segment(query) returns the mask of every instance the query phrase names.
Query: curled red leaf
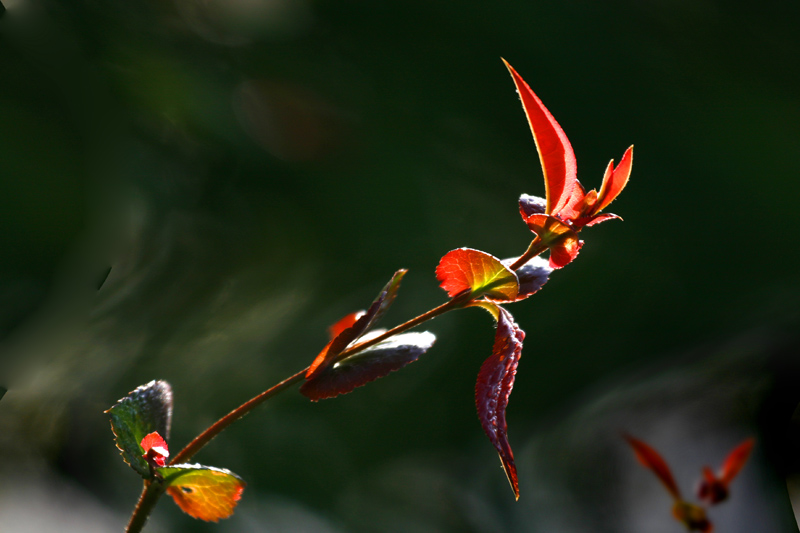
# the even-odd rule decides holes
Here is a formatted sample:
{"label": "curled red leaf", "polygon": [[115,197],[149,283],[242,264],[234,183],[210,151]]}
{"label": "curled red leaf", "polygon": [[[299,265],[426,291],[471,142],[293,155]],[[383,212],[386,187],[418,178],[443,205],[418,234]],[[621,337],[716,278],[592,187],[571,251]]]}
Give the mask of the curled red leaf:
{"label": "curled red leaf", "polygon": [[624,435],[625,439],[633,449],[638,460],[644,467],[650,469],[659,479],[675,500],[681,500],[680,492],[669,467],[666,462],[656,450],[646,443],[629,435]]}
{"label": "curled red leaf", "polygon": [[167,444],[158,432],[151,432],[142,439],[140,445],[144,453],[142,456],[152,468],[162,467],[166,465],[166,460],[169,456],[169,453]]}
{"label": "curled red leaf", "polygon": [[545,244],[550,248],[550,266],[554,269],[562,268],[574,260],[583,244],[571,226],[552,216],[535,214],[528,217],[525,221],[529,228],[540,237]]}
{"label": "curled red leaf", "polygon": [[510,313],[501,307],[495,306],[497,310],[497,328],[491,357],[485,360],[481,367],[476,384],[475,398],[478,415],[482,426],[490,441],[498,452],[504,469],[516,498],[519,499],[519,489],[516,469],[512,450],[508,441],[507,434],[506,409],[509,397],[514,384],[515,376],[522,349],[522,344],[525,334],[514,321]]}

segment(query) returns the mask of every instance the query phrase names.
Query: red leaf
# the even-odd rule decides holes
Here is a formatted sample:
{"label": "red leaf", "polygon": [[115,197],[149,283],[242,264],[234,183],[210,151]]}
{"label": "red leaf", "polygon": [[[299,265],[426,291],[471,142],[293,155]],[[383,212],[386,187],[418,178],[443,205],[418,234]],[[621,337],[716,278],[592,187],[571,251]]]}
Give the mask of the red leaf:
{"label": "red leaf", "polygon": [[[335,338],[329,342],[312,363],[306,373],[306,379],[310,379],[315,373],[320,372],[333,363],[341,352],[365,333],[388,308],[395,298],[398,290],[400,282],[407,271],[402,269],[397,271],[378,296],[367,311],[360,314],[351,314],[342,319],[332,326],[331,333],[338,332]],[[351,326],[347,326],[348,321],[355,319]]]}
{"label": "red leaf", "polygon": [[538,151],[545,179],[547,205],[546,214],[556,214],[569,200],[576,182],[577,171],[575,155],[567,136],[551,114],[536,95],[522,78],[504,59],[503,61],[511,74],[521,99]]}
{"label": "red leaf", "polygon": [[633,449],[639,462],[645,467],[652,470],[676,501],[681,499],[680,492],[673,477],[670,469],[666,462],[655,449],[644,442],[628,435],[624,435],[624,437]]}
{"label": "red leaf", "polygon": [[517,296],[519,285],[515,273],[502,264],[500,260],[493,256],[484,252],[467,248],[460,248],[447,253],[442,257],[436,270],[436,275],[441,287],[446,290],[451,298],[456,296],[469,289],[474,299],[480,295],[499,300],[514,300]]}
{"label": "red leaf", "polygon": [[169,453],[167,444],[158,432],[152,432],[144,437],[140,444],[143,450],[143,458],[154,468],[165,466]]}
{"label": "red leaf", "polygon": [[598,195],[598,199],[593,214],[598,213],[604,209],[613,202],[626,185],[629,179],[632,167],[633,149],[632,145],[625,152],[618,166],[611,171],[613,164],[613,160],[609,163]]}
{"label": "red leaf", "polygon": [[755,442],[754,438],[749,438],[736,447],[726,458],[721,469],[720,476],[721,481],[725,484],[729,484],[742,468],[748,459]]}
{"label": "red leaf", "polygon": [[550,266],[554,269],[562,268],[571,262],[578,254],[583,244],[579,239],[577,233],[568,225],[553,216],[534,214],[527,218],[526,222],[531,231],[537,234],[550,249]]}
{"label": "red leaf", "polygon": [[357,388],[399,369],[416,360],[432,346],[436,338],[431,332],[411,332],[397,335],[376,345],[346,357],[336,362],[310,377],[300,388],[301,393],[313,401],[329,398],[348,393]]}
{"label": "red leaf", "polygon": [[328,328],[329,336],[331,341],[341,334],[345,330],[354,325],[356,321],[364,315],[366,311],[363,310],[351,313],[347,315]]}
{"label": "red leaf", "polygon": [[525,334],[514,321],[510,313],[501,307],[496,306],[499,312],[495,339],[492,354],[483,364],[478,375],[475,398],[478,415],[483,429],[498,452],[504,469],[517,499],[519,498],[519,491],[517,475],[513,454],[507,436],[507,425],[505,413],[509,396],[514,384],[515,376]]}

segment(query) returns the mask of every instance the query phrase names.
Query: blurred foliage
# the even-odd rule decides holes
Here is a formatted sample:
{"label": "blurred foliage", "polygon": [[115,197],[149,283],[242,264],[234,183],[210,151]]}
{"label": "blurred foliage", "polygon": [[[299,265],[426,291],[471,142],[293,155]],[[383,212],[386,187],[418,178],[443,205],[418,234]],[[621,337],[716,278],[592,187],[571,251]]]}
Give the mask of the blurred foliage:
{"label": "blurred foliage", "polygon": [[[570,531],[558,517],[601,506],[611,489],[585,482],[586,454],[601,458],[602,481],[627,483],[637,470],[617,432],[630,430],[670,454],[670,448],[633,423],[683,436],[675,445],[708,450],[708,462],[756,430],[762,441],[759,481],[781,496],[782,475],[800,471],[782,439],[797,399],[798,249],[790,241],[799,219],[793,203],[800,193],[799,4],[791,2],[636,1],[374,3],[300,0],[189,0],[122,2],[4,0],[0,40],[0,380],[9,390],[0,407],[0,476],[65,481],[124,523],[139,490],[137,477],[118,458],[103,410],[137,386],[156,378],[171,382],[177,400],[171,446],[178,447],[235,405],[308,364],[325,343],[327,325],[367,304],[395,269],[410,269],[386,324],[401,322],[445,300],[432,274],[439,258],[454,247],[471,246],[504,258],[522,253],[531,235],[516,213],[518,195],[544,193],[536,151],[501,56],[517,68],[558,119],[573,143],[583,184],[598,187],[606,162],[636,143],[632,182],[612,209],[626,220],[587,229],[582,254],[540,293],[512,309],[528,335],[508,413],[512,446],[534,450],[519,459],[522,498],[516,508],[474,414],[473,396],[476,371],[492,347],[491,319],[478,311],[448,315],[431,323],[440,342],[413,366],[340,399],[312,404],[298,394],[286,393],[229,430],[197,459],[227,466],[249,482],[239,512],[221,526],[195,523],[168,505],[159,505],[151,526],[184,531],[279,530],[287,516],[313,530],[400,531]],[[573,524],[577,531],[643,531],[642,521],[610,525],[610,512],[588,512]],[[601,406],[632,387],[649,407],[631,419]],[[695,401],[673,391],[705,379],[697,394],[716,406],[681,426],[680,417]],[[758,531],[786,531],[790,511],[778,501]],[[617,486],[615,511],[639,511],[630,484]],[[562,471],[537,472],[536,449],[555,453]],[[0,517],[26,511],[2,484]],[[653,511],[651,532],[676,526]],[[660,385],[648,389],[630,380],[643,372]],[[587,435],[581,412],[601,412]],[[603,435],[571,448],[561,445],[564,432],[577,442]],[[725,396],[729,379],[745,392]],[[535,509],[544,515],[532,522],[522,519]]]}

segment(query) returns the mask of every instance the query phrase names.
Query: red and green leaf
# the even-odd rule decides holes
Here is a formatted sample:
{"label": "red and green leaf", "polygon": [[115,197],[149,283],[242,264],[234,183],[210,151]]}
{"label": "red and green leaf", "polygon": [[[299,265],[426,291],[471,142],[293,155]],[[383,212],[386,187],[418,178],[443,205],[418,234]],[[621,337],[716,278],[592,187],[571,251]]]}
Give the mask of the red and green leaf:
{"label": "red and green leaf", "polygon": [[681,500],[680,492],[669,467],[666,462],[656,450],[646,443],[629,435],[624,435],[625,439],[633,449],[638,460],[644,467],[651,470],[659,479],[675,500]]}
{"label": "red and green leaf", "polygon": [[194,464],[180,464],[162,468],[158,470],[167,486],[167,492],[184,512],[197,519],[214,522],[232,515],[235,507],[240,499],[246,484],[242,479],[228,470]]}
{"label": "red and green leaf", "polygon": [[329,398],[348,393],[357,388],[399,369],[416,360],[432,346],[436,338],[431,332],[410,332],[396,335],[384,341],[339,360],[307,379],[300,388],[300,392],[313,401]]}
{"label": "red and green leaf", "polygon": [[348,315],[332,326],[331,333],[337,334],[320,353],[313,362],[306,373],[306,379],[309,379],[335,362],[336,358],[351,344],[362,336],[385,312],[394,300],[399,289],[400,282],[407,271],[402,269],[396,272],[366,312],[361,312]]}
{"label": "red and green leaf", "polygon": [[510,393],[513,387],[518,363],[521,355],[524,333],[514,321],[510,313],[499,306],[494,306],[497,314],[497,328],[491,357],[485,360],[478,375],[475,397],[478,415],[483,428],[499,455],[504,469],[516,498],[519,499],[519,488],[513,453],[507,438],[506,410]]}
{"label": "red and green leaf", "polygon": [[539,236],[550,249],[550,266],[554,269],[562,268],[571,262],[578,254],[583,244],[578,235],[569,225],[552,216],[533,214],[526,219],[526,223],[531,230]]}
{"label": "red and green leaf", "polygon": [[144,478],[151,478],[150,466],[143,456],[144,451],[141,445],[142,440],[149,434],[155,432],[168,438],[171,423],[172,411],[172,393],[170,385],[165,381],[152,381],[147,384],[139,387],[120,400],[113,406],[105,412],[109,414],[116,444],[125,462]]}
{"label": "red and green leaf", "polygon": [[473,299],[483,296],[498,300],[515,300],[518,294],[519,286],[516,274],[505,266],[499,259],[487,253],[477,250],[466,248],[460,248],[447,253],[442,257],[436,270],[436,275],[441,287],[446,291],[451,298],[463,293],[469,291]]}
{"label": "red and green leaf", "polygon": [[542,167],[546,186],[547,214],[557,214],[566,204],[569,200],[577,179],[577,171],[575,155],[566,134],[545,106],[524,80],[507,62],[503,60],[513,79],[534,138]]}
{"label": "red and green leaf", "polygon": [[720,478],[725,485],[729,484],[739,472],[747,461],[749,457],[755,442],[754,438],[749,438],[737,446],[726,458],[722,466],[720,473]]}

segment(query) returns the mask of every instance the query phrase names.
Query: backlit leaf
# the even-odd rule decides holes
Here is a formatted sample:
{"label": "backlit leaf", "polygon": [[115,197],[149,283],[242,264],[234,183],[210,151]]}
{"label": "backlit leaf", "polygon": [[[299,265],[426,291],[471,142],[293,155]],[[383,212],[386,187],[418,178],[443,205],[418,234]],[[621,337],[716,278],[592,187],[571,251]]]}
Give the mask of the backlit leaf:
{"label": "backlit leaf", "polygon": [[670,493],[675,500],[681,500],[680,492],[674,479],[670,469],[666,462],[655,449],[644,442],[629,435],[624,435],[625,439],[633,449],[639,462],[646,468],[650,469],[655,474]]}
{"label": "backlit leaf", "polygon": [[632,145],[625,152],[619,164],[615,169],[613,166],[613,160],[608,164],[598,196],[595,212],[600,212],[613,202],[626,185],[629,179],[632,167],[633,149]]}
{"label": "backlit leaf", "polygon": [[[320,353],[313,362],[306,373],[306,379],[309,379],[329,366],[336,360],[337,356],[351,344],[362,336],[385,312],[394,300],[399,289],[400,282],[407,271],[402,269],[396,272],[366,312],[354,315],[349,315],[335,324],[332,331],[338,331],[337,335]],[[344,327],[348,321],[354,318],[355,319],[350,327]]]}
{"label": "backlit leaf", "polygon": [[550,266],[554,269],[562,268],[571,262],[577,255],[583,244],[578,237],[577,233],[568,225],[553,216],[534,214],[527,218],[526,222],[530,229],[539,236],[550,249]]}
{"label": "backlit leaf", "polygon": [[720,478],[727,486],[739,472],[748,459],[755,442],[754,438],[749,438],[740,444],[728,455],[723,464],[720,473]]}
{"label": "backlit leaf", "polygon": [[163,467],[166,465],[166,461],[169,456],[168,445],[158,432],[154,431],[144,437],[140,443],[143,452],[143,456],[152,468]]}
{"label": "backlit leaf", "polygon": [[111,425],[117,446],[121,452],[123,459],[136,471],[145,478],[150,478],[150,469],[148,464],[142,456],[143,450],[140,445],[143,438],[152,432],[156,432],[168,439],[172,414],[172,391],[170,385],[165,381],[152,381],[147,384],[139,387],[120,400],[111,408],[104,412],[110,413]]}
{"label": "backlit leaf", "polygon": [[535,93],[515,70],[507,62],[503,60],[513,79],[519,95],[534,138],[542,167],[546,186],[547,214],[556,214],[569,200],[577,179],[577,169],[575,156],[569,140],[563,130]]}
{"label": "backlit leaf", "polygon": [[[516,299],[518,301],[526,298],[539,291],[549,279],[549,276],[553,270],[548,261],[540,256],[536,256],[515,271],[519,284],[519,290]],[[509,258],[501,261],[504,265],[509,266],[513,264],[517,258]]]}
{"label": "backlit leaf", "polygon": [[440,261],[435,272],[441,286],[451,298],[469,289],[474,299],[483,296],[498,300],[513,300],[517,297],[519,286],[516,274],[510,270],[497,258],[484,252],[467,248],[460,248],[447,253]]}
{"label": "backlit leaf", "polygon": [[498,452],[504,469],[516,498],[520,498],[517,475],[513,454],[507,436],[506,408],[513,385],[525,334],[514,321],[510,313],[501,307],[496,306],[498,313],[497,328],[491,357],[485,360],[478,375],[475,397],[478,415],[483,429]]}
{"label": "backlit leaf", "polygon": [[341,359],[308,379],[299,389],[302,394],[314,401],[348,393],[357,388],[399,369],[416,360],[432,346],[436,338],[431,332],[410,332],[396,335],[373,346]]}
{"label": "backlit leaf", "polygon": [[179,464],[158,469],[167,487],[166,491],[184,512],[197,519],[214,522],[232,515],[235,507],[240,499],[246,484],[242,479],[228,470],[194,464]]}

